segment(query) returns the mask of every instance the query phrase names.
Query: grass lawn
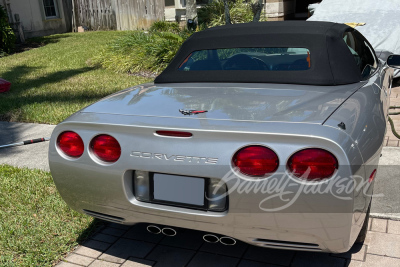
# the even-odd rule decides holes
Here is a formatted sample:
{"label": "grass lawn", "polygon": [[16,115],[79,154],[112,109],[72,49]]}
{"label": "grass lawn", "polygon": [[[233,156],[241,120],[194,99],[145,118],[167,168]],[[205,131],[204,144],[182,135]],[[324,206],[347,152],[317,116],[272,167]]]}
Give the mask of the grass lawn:
{"label": "grass lawn", "polygon": [[65,253],[78,244],[77,242],[86,238],[99,222],[89,217],[71,210],[59,196],[52,179],[50,173],[38,170],[21,169],[5,165],[0,165],[0,260],[0,266],[50,266],[56,261],[63,257]]}
{"label": "grass lawn", "polygon": [[57,124],[73,113],[103,97],[116,91],[149,81],[149,79],[140,77],[130,76],[126,74],[118,74],[112,71],[99,68],[91,67],[86,63],[104,48],[107,43],[124,34],[123,32],[108,31],[103,32],[69,33],[33,39],[37,42],[45,43],[45,46],[9,56],[0,59],[0,77],[11,82],[12,86],[9,92],[0,94],[0,120],[11,121]]}

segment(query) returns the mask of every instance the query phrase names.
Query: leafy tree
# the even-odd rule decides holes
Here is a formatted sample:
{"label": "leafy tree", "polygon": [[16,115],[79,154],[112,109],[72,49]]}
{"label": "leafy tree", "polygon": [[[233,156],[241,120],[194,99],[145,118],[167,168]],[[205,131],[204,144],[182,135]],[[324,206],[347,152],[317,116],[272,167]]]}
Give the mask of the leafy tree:
{"label": "leafy tree", "polygon": [[201,29],[228,24],[232,24],[262,21],[266,20],[265,16],[263,16],[263,0],[252,0],[257,2],[254,6],[251,2],[247,2],[242,0],[213,0],[212,2],[200,8],[198,12],[200,29]]}
{"label": "leafy tree", "polygon": [[198,24],[197,13],[196,0],[187,0],[186,5],[186,18],[188,22],[191,21],[192,21],[192,27],[196,28],[197,24]]}
{"label": "leafy tree", "polygon": [[[260,20],[261,15],[263,7],[264,7],[263,0],[256,0],[255,2],[251,2],[250,4],[253,14],[253,22],[259,22]],[[232,24],[231,22],[229,6],[228,1],[230,0],[223,0],[224,4],[225,14],[225,25]],[[236,0],[239,1],[241,0]]]}
{"label": "leafy tree", "polygon": [[230,13],[229,7],[228,0],[223,0],[224,4],[225,21],[226,26],[227,25],[232,24],[231,22]]}
{"label": "leafy tree", "polygon": [[253,18],[253,22],[259,22],[260,20],[261,15],[263,7],[264,7],[263,0],[257,0],[256,2],[252,2],[251,5],[254,16]]}

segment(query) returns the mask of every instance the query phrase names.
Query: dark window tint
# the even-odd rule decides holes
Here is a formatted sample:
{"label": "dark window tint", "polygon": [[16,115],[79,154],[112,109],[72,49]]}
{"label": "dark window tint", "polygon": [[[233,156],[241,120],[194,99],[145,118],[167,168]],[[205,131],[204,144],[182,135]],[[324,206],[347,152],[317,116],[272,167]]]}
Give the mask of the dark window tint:
{"label": "dark window tint", "polygon": [[57,13],[55,1],[57,0],[43,0],[43,2],[45,13],[46,18],[53,17],[57,17]]}
{"label": "dark window tint", "polygon": [[343,39],[349,48],[359,68],[363,78],[367,78],[375,71],[378,66],[377,60],[373,49],[367,42],[363,36],[357,32],[346,32]]}
{"label": "dark window tint", "polygon": [[305,48],[232,48],[230,49],[202,50],[191,53],[182,63],[178,69],[182,71],[197,71],[226,70],[254,70],[277,71],[303,71],[311,68],[311,58],[310,51]]}

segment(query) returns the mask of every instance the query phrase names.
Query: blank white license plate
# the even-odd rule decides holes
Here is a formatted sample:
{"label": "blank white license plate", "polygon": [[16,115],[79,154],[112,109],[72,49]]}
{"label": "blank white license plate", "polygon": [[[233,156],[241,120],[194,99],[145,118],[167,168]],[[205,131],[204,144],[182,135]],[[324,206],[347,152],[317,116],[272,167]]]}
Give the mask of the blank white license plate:
{"label": "blank white license plate", "polygon": [[155,173],[153,179],[154,190],[153,195],[155,200],[173,202],[192,205],[200,206],[204,206],[205,186],[205,179],[182,176],[159,174]]}

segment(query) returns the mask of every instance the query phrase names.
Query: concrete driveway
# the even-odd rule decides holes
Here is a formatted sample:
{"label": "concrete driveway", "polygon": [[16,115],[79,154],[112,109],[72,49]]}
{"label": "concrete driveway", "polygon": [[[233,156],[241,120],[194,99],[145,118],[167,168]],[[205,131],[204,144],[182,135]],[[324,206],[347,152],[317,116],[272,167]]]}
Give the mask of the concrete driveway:
{"label": "concrete driveway", "polygon": [[[40,169],[49,171],[48,162],[48,142],[40,143],[10,148],[0,148],[0,164],[7,164],[12,166],[23,167],[34,169]],[[0,145],[5,145],[9,144],[37,138],[50,137],[55,125],[51,125],[27,123],[18,123],[0,122]]]}

